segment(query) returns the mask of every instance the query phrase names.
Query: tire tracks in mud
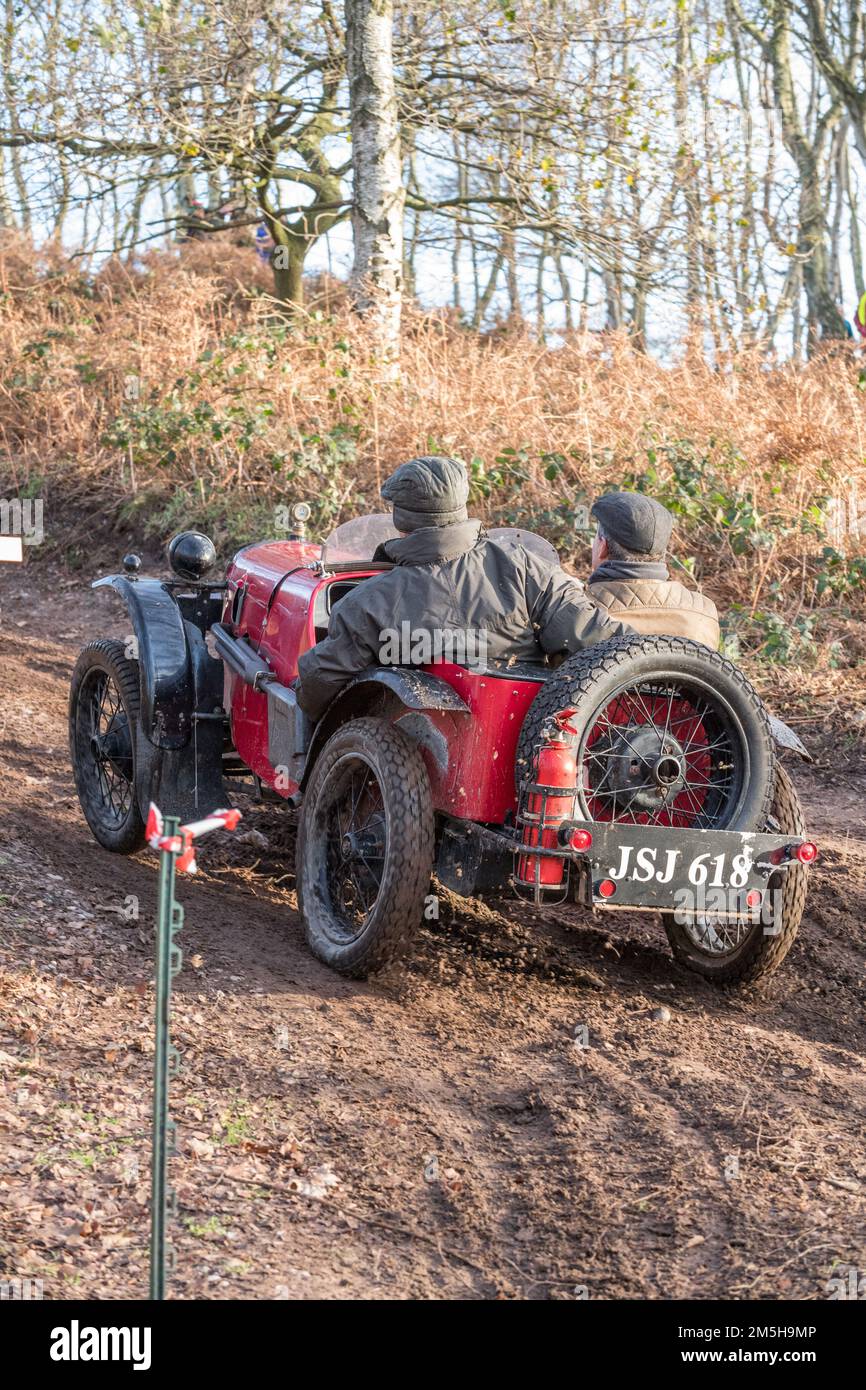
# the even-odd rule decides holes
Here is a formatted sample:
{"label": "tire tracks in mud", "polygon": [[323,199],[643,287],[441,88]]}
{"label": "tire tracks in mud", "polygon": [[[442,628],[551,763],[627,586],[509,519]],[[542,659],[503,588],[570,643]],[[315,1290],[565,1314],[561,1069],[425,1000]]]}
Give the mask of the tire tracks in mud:
{"label": "tire tracks in mud", "polygon": [[[820,1297],[832,1258],[865,1266],[860,1119],[863,1101],[866,826],[830,825],[829,849],[798,945],[780,974],[756,995],[728,995],[685,975],[671,960],[663,934],[648,918],[589,920],[568,909],[537,915],[518,903],[460,904],[422,931],[406,964],[364,984],[341,980],[308,956],[295,909],[290,860],[291,828],[276,811],[250,808],[246,823],[270,840],[267,850],[215,839],[204,844],[199,879],[182,883],[186,967],[176,983],[175,1024],[186,1066],[175,1092],[181,1129],[213,1156],[182,1154],[176,1176],[184,1222],[206,1228],[211,1216],[232,1224],[237,1239],[178,1229],[180,1296],[296,1297],[581,1297]],[[102,1115],[116,1102],[138,1115],[148,1086],[147,1055],[133,1047],[150,1029],[155,857],[112,858],[91,842],[75,802],[65,748],[66,689],[77,648],[93,634],[125,635],[94,594],[54,588],[28,570],[25,578],[0,577],[8,617],[17,585],[30,591],[25,628],[2,632],[0,755],[8,806],[0,832],[0,876],[9,900],[0,983],[13,1003],[6,1049],[34,1065],[34,1142],[63,1154],[69,1105]],[[141,1273],[141,1260],[92,1236],[67,1248],[63,1232],[35,1244],[32,1226],[17,1224],[11,1234],[12,1250],[39,1251],[80,1275],[83,1296],[122,1294]],[[50,1195],[42,1229],[83,1195],[106,1206],[105,1234],[144,1233],[142,1210],[130,1208],[111,1166],[48,1181],[22,1157],[20,1181]],[[302,1176],[329,1162],[340,1178],[331,1206],[286,1191],[292,1161]],[[823,788],[804,780],[811,828],[820,839]],[[39,980],[56,986],[78,1013],[39,1004]],[[140,920],[122,924],[117,909],[130,895],[139,898]],[[114,1044],[133,1059],[117,1074],[104,1058]],[[737,1158],[740,1177],[725,1178],[725,1157]],[[575,1046],[580,1026],[587,1028],[589,1047]],[[27,1037],[42,1017],[44,1041]]]}

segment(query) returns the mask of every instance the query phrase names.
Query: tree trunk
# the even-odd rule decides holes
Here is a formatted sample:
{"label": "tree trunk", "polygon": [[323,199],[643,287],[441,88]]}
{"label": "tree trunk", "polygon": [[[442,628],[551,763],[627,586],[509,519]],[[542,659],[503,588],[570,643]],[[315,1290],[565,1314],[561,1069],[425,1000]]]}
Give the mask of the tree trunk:
{"label": "tree trunk", "polygon": [[352,286],[356,308],[371,321],[379,345],[384,377],[392,378],[398,375],[402,297],[403,220],[405,201],[392,51],[393,0],[345,0],[347,61],[353,157],[353,222],[354,256]]}
{"label": "tree trunk", "polygon": [[572,309],[572,287],[564,265],[561,249],[556,245],[553,254],[553,260],[557,275],[564,312],[564,320],[566,333],[570,335],[574,329],[574,321]]}
{"label": "tree trunk", "polygon": [[826,113],[812,142],[808,138],[799,117],[792,65],[790,38],[790,15],[786,0],[773,0],[771,11],[772,25],[768,49],[772,70],[774,98],[780,117],[785,146],[796,164],[799,176],[799,235],[798,254],[802,262],[803,284],[806,293],[808,326],[807,351],[812,353],[819,339],[845,338],[846,333],[843,317],[832,293],[827,222],[821,177],[821,149],[823,142],[838,121],[838,111]]}
{"label": "tree trunk", "polygon": [[546,337],[545,288],[544,280],[546,263],[549,251],[549,239],[546,231],[542,237],[539,248],[536,267],[536,284],[535,288],[536,308],[536,335],[540,344],[544,344]]}
{"label": "tree trunk", "polygon": [[[3,93],[8,127],[13,134],[18,132],[18,90],[12,72],[13,37],[16,31],[16,12],[14,0],[6,0],[2,47]],[[9,156],[13,182],[18,202],[18,208],[21,227],[28,233],[31,229],[31,215],[27,183],[19,148],[13,144]]]}
{"label": "tree trunk", "polygon": [[500,247],[495,254],[486,286],[476,300],[472,321],[472,327],[477,330],[481,329],[485,315],[495,292],[504,261],[504,256]]}
{"label": "tree trunk", "polygon": [[852,187],[849,158],[847,148],[843,149],[843,172],[846,196],[848,204],[850,249],[855,292],[858,298],[863,293],[863,258],[858,219],[859,213]]}
{"label": "tree trunk", "polygon": [[274,297],[286,309],[286,317],[290,317],[293,309],[302,307],[304,301],[303,272],[308,246],[305,238],[295,235],[275,216],[269,211],[264,211],[265,224],[274,242],[271,258],[271,266],[274,282]]}
{"label": "tree trunk", "polygon": [[291,245],[276,245],[272,257],[272,271],[274,279],[274,293],[277,300],[288,308],[299,308],[303,306],[304,294],[302,277],[305,257],[305,246],[298,247]]}
{"label": "tree trunk", "polygon": [[513,230],[506,228],[502,236],[502,241],[505,271],[505,278],[509,304],[508,321],[509,325],[522,324],[523,316],[517,269],[516,239]]}
{"label": "tree trunk", "polygon": [[676,50],[674,100],[678,148],[676,176],[682,195],[685,214],[686,288],[687,335],[690,349],[700,353],[703,323],[701,270],[702,224],[699,189],[695,158],[691,137],[692,125],[689,109],[692,16],[689,10],[689,0],[683,0],[677,5],[676,22]]}

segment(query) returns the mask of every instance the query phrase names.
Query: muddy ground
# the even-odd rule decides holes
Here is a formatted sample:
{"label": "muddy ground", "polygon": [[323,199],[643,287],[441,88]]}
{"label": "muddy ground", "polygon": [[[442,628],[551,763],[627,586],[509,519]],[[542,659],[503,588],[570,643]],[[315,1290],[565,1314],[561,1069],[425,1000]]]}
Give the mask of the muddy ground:
{"label": "muddy ground", "polygon": [[[173,1029],[183,1068],[171,1091],[180,1149],[171,1170],[178,1197],[172,1296],[183,1298],[824,1298],[838,1266],[866,1269],[864,999],[866,832],[863,773],[830,750],[813,769],[792,768],[822,854],[800,938],[778,977],[749,995],[718,991],[676,967],[652,918],[590,919],[571,909],[490,911],[468,905],[419,931],[412,959],[387,978],[357,984],[332,975],[305,950],[293,891],[291,814],[248,806],[239,837],[205,841],[199,877],[182,883],[184,968],[176,984]],[[122,613],[64,571],[30,565],[0,574],[0,755],[3,795],[0,823],[0,1143],[0,1275],[41,1278],[46,1298],[146,1297],[156,855],[110,857],[91,840],[75,800],[66,749],[66,698],[76,652],[91,636],[128,632]],[[578,1026],[588,1028],[588,1048],[574,1045]]]}

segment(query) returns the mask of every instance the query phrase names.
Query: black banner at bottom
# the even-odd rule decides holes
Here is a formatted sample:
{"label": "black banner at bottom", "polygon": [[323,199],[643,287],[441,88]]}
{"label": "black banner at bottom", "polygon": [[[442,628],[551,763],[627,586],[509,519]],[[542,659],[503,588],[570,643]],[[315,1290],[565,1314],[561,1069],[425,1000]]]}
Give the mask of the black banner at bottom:
{"label": "black banner at bottom", "polygon": [[[467,1316],[466,1304],[355,1302],[224,1302],[195,1303],[2,1301],[0,1308],[8,1348],[15,1347],[16,1370],[44,1375],[62,1382],[72,1375],[90,1380],[107,1370],[111,1375],[213,1375],[223,1380],[243,1372],[287,1374],[300,1358],[332,1377],[341,1349],[347,1364],[369,1373],[369,1355],[379,1338],[403,1354],[377,1363],[412,1374],[405,1337],[417,1332],[424,1340],[420,1368],[427,1377],[438,1370],[438,1350],[443,1374],[465,1373],[474,1362],[488,1379],[501,1363],[505,1374],[515,1374],[514,1355],[536,1359],[538,1376],[553,1356],[604,1381],[634,1370],[643,1375],[679,1369],[699,1377],[707,1367],[761,1367],[769,1374],[792,1367],[811,1368],[826,1377],[858,1365],[864,1323],[862,1300],[842,1292],[838,1299],[803,1303],[759,1302],[597,1302],[574,1300],[569,1308],[524,1304],[501,1322],[502,1303]],[[458,1347],[441,1335],[450,1327],[463,1333]],[[315,1337],[319,1327],[327,1328],[327,1340]]]}

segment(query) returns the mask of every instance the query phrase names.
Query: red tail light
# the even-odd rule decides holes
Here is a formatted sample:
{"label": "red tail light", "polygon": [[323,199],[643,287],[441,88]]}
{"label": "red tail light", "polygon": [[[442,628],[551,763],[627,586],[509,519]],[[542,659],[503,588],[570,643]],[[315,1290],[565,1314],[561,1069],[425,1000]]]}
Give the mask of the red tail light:
{"label": "red tail light", "polygon": [[817,857],[818,852],[818,848],[816,844],[812,842],[804,842],[795,850],[795,856],[801,863],[808,864],[814,862]]}
{"label": "red tail light", "polygon": [[749,909],[755,909],[761,905],[763,895],[761,891],[757,889],[751,889],[746,896],[746,904]]}
{"label": "red tail light", "polygon": [[605,879],[599,883],[597,891],[600,897],[607,899],[612,898],[616,892],[616,885],[611,879]]}
{"label": "red tail light", "polygon": [[592,833],[584,829],[575,829],[571,834],[569,838],[570,845],[573,850],[581,852],[589,849],[592,844]]}

